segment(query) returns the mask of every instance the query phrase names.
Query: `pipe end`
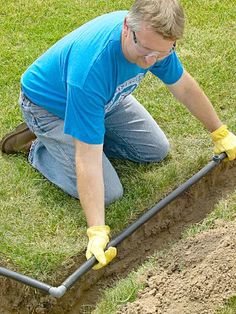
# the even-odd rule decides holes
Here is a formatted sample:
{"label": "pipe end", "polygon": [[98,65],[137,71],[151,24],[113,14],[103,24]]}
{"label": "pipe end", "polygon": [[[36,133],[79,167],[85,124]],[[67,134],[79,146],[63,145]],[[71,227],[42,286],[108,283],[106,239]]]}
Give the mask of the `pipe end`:
{"label": "pipe end", "polygon": [[62,285],[58,287],[51,287],[49,290],[49,294],[53,296],[54,297],[59,298],[63,296],[67,290],[67,288],[63,285]]}
{"label": "pipe end", "polygon": [[212,158],[214,162],[218,163],[222,162],[221,161],[220,155],[214,155],[213,158]]}

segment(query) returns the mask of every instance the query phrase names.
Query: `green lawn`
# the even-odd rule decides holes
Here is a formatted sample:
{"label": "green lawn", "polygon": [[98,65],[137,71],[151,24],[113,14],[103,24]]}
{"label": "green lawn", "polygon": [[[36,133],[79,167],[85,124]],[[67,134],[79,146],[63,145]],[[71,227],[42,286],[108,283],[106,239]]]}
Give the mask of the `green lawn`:
{"label": "green lawn", "polygon": [[233,297],[229,299],[226,303],[226,305],[219,309],[217,313],[215,314],[235,314],[236,312],[236,296],[233,296]]}
{"label": "green lawn", "polygon": [[[1,175],[0,180],[0,237],[0,254],[1,264],[42,279],[52,280],[55,275],[53,271],[70,257],[84,253],[86,246],[86,222],[78,201],[69,197],[47,181],[27,164],[26,156],[0,156]],[[125,191],[124,198],[109,207],[106,214],[106,223],[110,225],[114,234],[121,230],[142,213],[146,208],[151,206],[167,193],[201,168],[212,157],[212,146],[209,135],[199,122],[194,119],[182,106],[176,102],[163,85],[155,77],[147,76],[136,93],[138,100],[143,103],[165,131],[172,145],[172,152],[162,164],[140,165],[125,161],[113,161],[121,178]],[[22,120],[18,106],[18,100],[20,76],[31,62],[61,37],[85,22],[96,16],[110,11],[129,8],[133,1],[105,1],[47,0],[17,1],[9,0],[1,3],[0,22],[1,30],[0,45],[1,72],[0,81],[1,98],[0,117],[0,138]],[[231,130],[236,131],[235,120],[235,69],[236,57],[234,48],[235,44],[235,6],[232,1],[188,1],[182,1],[188,17],[185,38],[178,45],[178,53],[185,67],[198,81],[213,102],[223,121],[227,122]]]}

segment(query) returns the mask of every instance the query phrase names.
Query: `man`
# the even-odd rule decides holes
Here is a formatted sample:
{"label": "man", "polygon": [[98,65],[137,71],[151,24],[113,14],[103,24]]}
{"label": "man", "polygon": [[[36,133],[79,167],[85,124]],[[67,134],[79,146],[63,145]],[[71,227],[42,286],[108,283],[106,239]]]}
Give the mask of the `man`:
{"label": "man", "polygon": [[130,11],[118,11],[101,16],[87,23],[60,40],[30,66],[23,75],[21,80],[22,88],[20,103],[26,124],[22,124],[2,139],[1,148],[4,153],[13,153],[30,150],[29,162],[47,178],[72,196],[79,198],[87,219],[89,240],[86,255],[88,259],[94,254],[99,263],[95,268],[99,268],[110,262],[116,255],[116,248],[110,248],[104,252],[109,239],[110,228],[105,225],[104,207],[123,195],[123,189],[117,174],[108,157],[126,158],[138,162],[160,162],[169,152],[169,143],[163,132],[151,116],[131,94],[145,75],[149,71],[163,81],[174,96],[188,108],[195,117],[199,119],[211,134],[215,147],[215,153],[226,152],[230,161],[236,158],[236,138],[219,119],[209,100],[191,76],[183,68],[175,52],[176,41],[182,37],[184,28],[184,14],[178,0],[136,0]]}

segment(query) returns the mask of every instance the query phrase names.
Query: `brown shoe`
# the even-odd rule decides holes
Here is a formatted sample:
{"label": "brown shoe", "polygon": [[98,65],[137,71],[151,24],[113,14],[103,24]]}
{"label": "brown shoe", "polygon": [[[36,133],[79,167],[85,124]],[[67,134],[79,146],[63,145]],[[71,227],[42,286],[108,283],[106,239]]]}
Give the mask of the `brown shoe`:
{"label": "brown shoe", "polygon": [[29,152],[32,142],[32,141],[36,139],[36,138],[35,134],[30,131],[26,123],[22,123],[16,127],[13,131],[4,136],[2,140],[0,142],[0,148],[3,153],[9,154],[20,153],[20,152],[27,153]]}

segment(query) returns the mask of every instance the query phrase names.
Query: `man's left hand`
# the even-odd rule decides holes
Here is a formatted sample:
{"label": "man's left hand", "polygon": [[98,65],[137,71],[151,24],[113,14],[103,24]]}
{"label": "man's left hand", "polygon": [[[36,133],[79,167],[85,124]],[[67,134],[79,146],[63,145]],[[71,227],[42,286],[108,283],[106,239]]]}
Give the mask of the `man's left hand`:
{"label": "man's left hand", "polygon": [[228,130],[226,125],[222,125],[222,126],[210,134],[215,145],[214,148],[214,153],[217,154],[224,152],[227,154],[228,158],[228,160],[234,160],[236,157],[236,136]]}

